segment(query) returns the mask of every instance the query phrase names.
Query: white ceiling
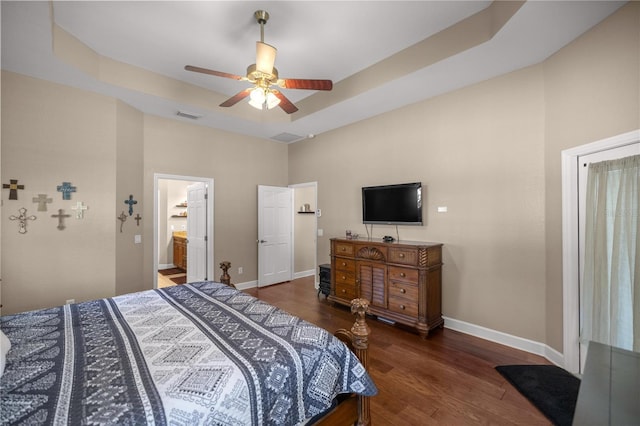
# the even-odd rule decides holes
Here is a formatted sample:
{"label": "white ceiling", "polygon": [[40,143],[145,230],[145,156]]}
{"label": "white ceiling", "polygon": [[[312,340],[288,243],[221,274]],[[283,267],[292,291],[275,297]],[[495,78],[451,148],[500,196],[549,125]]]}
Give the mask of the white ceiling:
{"label": "white ceiling", "polygon": [[[475,46],[403,74],[391,74],[373,86],[356,90],[352,76],[375,68],[383,60],[452,26],[489,7],[490,1],[124,1],[16,2],[2,1],[2,65],[3,69],[116,97],[146,113],[182,120],[190,120],[175,116],[179,110],[201,114],[197,124],[267,139],[301,139],[310,134],[318,134],[542,61],[611,14],[626,2],[612,1],[530,1],[525,3],[492,38]],[[100,55],[177,80],[195,85],[226,98],[248,87],[248,83],[185,71],[184,66],[188,64],[244,76],[247,65],[255,63],[255,41],[260,39],[260,28],[252,14],[259,9],[267,10],[271,17],[265,27],[265,42],[278,48],[276,64],[281,77],[331,79],[336,87],[329,93],[283,89],[286,96],[301,109],[289,117],[278,108],[270,111],[250,110],[245,101],[231,108],[206,107],[138,90],[99,80],[64,61],[52,52],[52,22]],[[311,108],[316,99],[321,99],[321,107]]]}

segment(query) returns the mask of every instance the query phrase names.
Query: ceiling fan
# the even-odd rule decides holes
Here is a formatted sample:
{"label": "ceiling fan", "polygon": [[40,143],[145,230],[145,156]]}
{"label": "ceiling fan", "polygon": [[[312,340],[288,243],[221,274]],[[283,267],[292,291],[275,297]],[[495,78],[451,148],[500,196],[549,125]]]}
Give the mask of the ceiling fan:
{"label": "ceiling fan", "polygon": [[250,97],[249,104],[258,109],[270,109],[279,105],[286,113],[290,114],[299,110],[280,90],[270,88],[274,86],[290,89],[323,90],[330,91],[333,85],[331,80],[308,79],[279,79],[277,70],[274,66],[277,49],[270,45],[264,43],[264,26],[269,18],[269,14],[263,10],[254,11],[254,16],[260,25],[261,37],[256,43],[256,63],[248,66],[246,77],[189,65],[185,66],[185,70],[238,80],[248,81],[255,86],[240,91],[219,105],[223,107],[230,107],[247,97]]}

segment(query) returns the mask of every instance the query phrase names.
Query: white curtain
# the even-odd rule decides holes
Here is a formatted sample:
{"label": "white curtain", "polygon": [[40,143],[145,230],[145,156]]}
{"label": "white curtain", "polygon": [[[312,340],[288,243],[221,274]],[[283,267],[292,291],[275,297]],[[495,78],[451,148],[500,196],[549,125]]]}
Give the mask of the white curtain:
{"label": "white curtain", "polygon": [[620,159],[593,163],[589,166],[586,205],[586,229],[584,275],[581,285],[582,304],[581,315],[582,324],[581,341],[586,342],[591,340],[630,350],[640,351],[640,273],[639,269],[640,245],[639,223],[640,155]]}

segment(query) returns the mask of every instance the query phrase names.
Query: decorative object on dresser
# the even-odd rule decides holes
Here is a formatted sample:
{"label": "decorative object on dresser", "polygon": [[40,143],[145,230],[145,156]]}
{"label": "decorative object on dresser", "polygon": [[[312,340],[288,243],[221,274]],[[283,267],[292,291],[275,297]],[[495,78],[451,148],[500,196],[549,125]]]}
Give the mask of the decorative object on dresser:
{"label": "decorative object on dresser", "polygon": [[331,283],[331,264],[320,264],[319,267],[319,280],[318,297],[322,292],[327,298],[330,293]]}
{"label": "decorative object on dresser", "polygon": [[443,326],[444,322],[441,311],[441,297],[442,243],[436,243],[403,241],[399,242],[385,242],[381,240],[356,240],[331,238],[331,288],[328,300],[345,305],[355,298],[362,298],[369,301],[369,313],[382,319],[407,325],[416,328],[422,338],[426,338],[432,329]]}

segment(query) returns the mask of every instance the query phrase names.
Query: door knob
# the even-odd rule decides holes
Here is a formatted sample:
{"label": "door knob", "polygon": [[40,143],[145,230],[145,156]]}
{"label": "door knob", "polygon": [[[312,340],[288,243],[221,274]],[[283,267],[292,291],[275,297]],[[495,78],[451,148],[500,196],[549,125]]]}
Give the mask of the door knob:
{"label": "door knob", "polygon": [[258,240],[259,243],[265,243],[268,241],[264,240]]}

